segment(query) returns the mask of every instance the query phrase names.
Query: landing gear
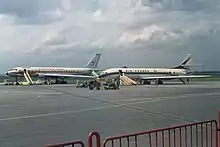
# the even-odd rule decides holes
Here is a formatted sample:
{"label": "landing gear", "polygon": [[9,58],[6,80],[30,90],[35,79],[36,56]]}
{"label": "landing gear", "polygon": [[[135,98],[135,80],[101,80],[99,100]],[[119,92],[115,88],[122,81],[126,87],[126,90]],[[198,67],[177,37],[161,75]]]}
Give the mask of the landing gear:
{"label": "landing gear", "polygon": [[17,76],[16,78],[15,76],[15,85],[19,85],[18,80]]}
{"label": "landing gear", "polygon": [[89,90],[93,90],[94,87],[90,84],[89,85]]}
{"label": "landing gear", "polygon": [[184,84],[189,83],[189,78],[186,78],[186,81],[182,80],[184,79],[179,78],[180,81]]}
{"label": "landing gear", "polygon": [[52,83],[50,79],[48,78],[44,78],[44,84],[47,85],[51,85]]}
{"label": "landing gear", "polygon": [[67,84],[67,81],[63,80],[65,79],[60,79],[60,80],[57,78],[56,77],[55,84]]}
{"label": "landing gear", "polygon": [[187,80],[187,83],[189,83],[189,78],[185,79]]}
{"label": "landing gear", "polygon": [[163,83],[164,82],[160,79],[158,79],[155,81],[155,85],[162,85]]}
{"label": "landing gear", "polygon": [[179,79],[183,84],[187,84],[186,83],[183,79],[179,78]]}
{"label": "landing gear", "polygon": [[150,86],[151,82],[148,80],[141,80],[141,84],[145,85],[149,84]]}

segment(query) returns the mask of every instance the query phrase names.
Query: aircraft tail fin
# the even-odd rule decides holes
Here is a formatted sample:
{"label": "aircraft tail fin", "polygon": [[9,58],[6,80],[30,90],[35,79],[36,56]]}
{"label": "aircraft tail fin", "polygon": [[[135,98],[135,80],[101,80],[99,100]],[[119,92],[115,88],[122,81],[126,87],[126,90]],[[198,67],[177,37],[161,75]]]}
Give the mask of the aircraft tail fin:
{"label": "aircraft tail fin", "polygon": [[189,68],[189,64],[188,66],[187,64],[192,57],[191,58],[191,54],[188,54],[186,57],[180,64],[173,68],[178,69],[188,69]]}
{"label": "aircraft tail fin", "polygon": [[88,68],[97,68],[101,55],[100,53],[99,53],[95,55],[88,63],[85,67]]}
{"label": "aircraft tail fin", "polygon": [[188,54],[184,60],[178,65],[173,68],[178,69],[188,69],[189,68],[189,64],[188,66],[187,64],[192,57],[191,54]]}

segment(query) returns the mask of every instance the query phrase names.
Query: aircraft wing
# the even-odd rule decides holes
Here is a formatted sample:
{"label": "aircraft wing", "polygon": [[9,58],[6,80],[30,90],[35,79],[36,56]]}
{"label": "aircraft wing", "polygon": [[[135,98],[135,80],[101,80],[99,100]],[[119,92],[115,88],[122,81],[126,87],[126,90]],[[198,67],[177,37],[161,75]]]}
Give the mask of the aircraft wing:
{"label": "aircraft wing", "polygon": [[77,75],[65,74],[61,74],[47,73],[39,73],[41,74],[37,74],[41,77],[55,77],[70,78],[89,78],[90,79],[95,78],[95,76],[91,76],[81,75]]}
{"label": "aircraft wing", "polygon": [[149,80],[164,79],[172,79],[187,78],[203,78],[212,77],[209,75],[182,75],[180,76],[158,76],[152,77],[154,76],[150,77],[141,77],[141,79],[145,80]]}

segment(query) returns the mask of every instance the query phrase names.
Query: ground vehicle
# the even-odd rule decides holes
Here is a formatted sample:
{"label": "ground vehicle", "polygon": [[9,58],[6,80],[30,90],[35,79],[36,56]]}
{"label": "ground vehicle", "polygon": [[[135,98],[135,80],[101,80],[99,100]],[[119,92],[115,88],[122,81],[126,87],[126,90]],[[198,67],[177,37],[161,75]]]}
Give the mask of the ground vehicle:
{"label": "ground vehicle", "polygon": [[78,83],[77,81],[77,86],[75,87],[80,88],[87,88],[88,86],[88,85],[87,81],[82,82],[84,83]]}
{"label": "ground vehicle", "polygon": [[107,90],[112,89],[116,90],[119,89],[119,85],[118,81],[113,81],[110,83],[105,84],[104,89]]}
{"label": "ground vehicle", "polygon": [[91,81],[90,81],[88,85],[89,89],[92,90],[95,88],[97,89],[95,90],[100,90],[101,88],[101,83],[95,80]]}
{"label": "ground vehicle", "polygon": [[89,86],[87,85],[86,85],[83,83],[78,85],[75,87],[80,88],[87,88]]}

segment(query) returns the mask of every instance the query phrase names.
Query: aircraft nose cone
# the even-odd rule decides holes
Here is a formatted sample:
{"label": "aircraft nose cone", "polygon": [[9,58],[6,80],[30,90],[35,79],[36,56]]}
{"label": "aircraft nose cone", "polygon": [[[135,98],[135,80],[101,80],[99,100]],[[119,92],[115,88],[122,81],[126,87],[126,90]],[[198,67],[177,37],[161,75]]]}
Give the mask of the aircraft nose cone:
{"label": "aircraft nose cone", "polygon": [[8,75],[8,72],[4,73],[7,75]]}

